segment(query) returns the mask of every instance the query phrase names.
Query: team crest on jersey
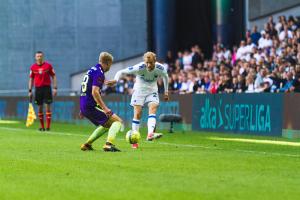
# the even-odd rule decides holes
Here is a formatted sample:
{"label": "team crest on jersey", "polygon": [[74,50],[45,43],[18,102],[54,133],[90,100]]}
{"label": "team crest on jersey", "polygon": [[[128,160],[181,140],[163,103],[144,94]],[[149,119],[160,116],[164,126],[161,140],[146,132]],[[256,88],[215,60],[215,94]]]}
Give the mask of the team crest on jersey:
{"label": "team crest on jersey", "polygon": [[160,65],[157,65],[156,68],[162,70],[163,72],[164,68],[164,67]]}
{"label": "team crest on jersey", "polygon": [[39,74],[42,74],[43,73],[43,69],[39,69],[38,73],[39,71]]}
{"label": "team crest on jersey", "polygon": [[140,66],[139,67],[140,70],[144,68],[146,66],[142,65]]}

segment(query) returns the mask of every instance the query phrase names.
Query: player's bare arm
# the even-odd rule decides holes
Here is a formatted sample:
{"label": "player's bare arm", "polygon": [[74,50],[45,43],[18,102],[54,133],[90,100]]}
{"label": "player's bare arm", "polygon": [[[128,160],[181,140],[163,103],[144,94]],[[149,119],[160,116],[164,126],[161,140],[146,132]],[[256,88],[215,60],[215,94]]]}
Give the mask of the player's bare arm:
{"label": "player's bare arm", "polygon": [[53,96],[56,96],[57,94],[57,79],[55,74],[52,78],[53,82],[53,90],[52,88],[53,92]]}
{"label": "player's bare arm", "polygon": [[165,101],[169,101],[169,95],[168,91],[164,93],[164,99]]}
{"label": "player's bare arm", "polygon": [[28,93],[28,95],[31,99],[33,95],[32,94],[33,79],[31,78],[29,78],[28,89],[29,87]]}
{"label": "player's bare arm", "polygon": [[117,72],[113,80],[107,80],[103,83],[110,87],[116,86],[115,85],[123,74],[127,72],[123,70],[121,70]]}
{"label": "player's bare arm", "polygon": [[110,87],[113,87],[117,82],[117,80],[107,80],[103,83]]}
{"label": "player's bare arm", "polygon": [[112,112],[105,104],[101,97],[100,92],[100,88],[97,86],[93,86],[92,89],[92,93],[93,97],[96,102],[103,110],[107,116],[111,116]]}
{"label": "player's bare arm", "polygon": [[169,101],[169,95],[168,88],[169,84],[167,83],[169,83],[169,79],[168,74],[165,70],[162,76],[164,87],[165,92],[164,93],[164,99],[165,101]]}
{"label": "player's bare arm", "polygon": [[163,77],[164,88],[165,90],[164,95],[164,99],[165,101],[169,101],[169,98],[168,85],[169,80],[167,72],[166,74],[165,72],[163,76],[162,79]]}
{"label": "player's bare arm", "polygon": [[120,78],[124,75],[136,74],[139,70],[139,68],[135,66],[133,67],[129,67],[125,69],[121,70],[118,71],[115,76],[113,80],[108,80],[103,83],[110,87],[112,87],[118,82]]}

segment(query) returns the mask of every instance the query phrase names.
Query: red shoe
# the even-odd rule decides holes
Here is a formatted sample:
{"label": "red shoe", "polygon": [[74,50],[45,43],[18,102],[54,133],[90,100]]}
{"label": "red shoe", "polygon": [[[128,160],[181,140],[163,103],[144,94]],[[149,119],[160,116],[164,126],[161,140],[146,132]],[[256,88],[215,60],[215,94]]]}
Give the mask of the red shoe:
{"label": "red shoe", "polygon": [[147,140],[148,141],[152,141],[152,140],[161,138],[163,135],[164,134],[156,133],[150,133],[149,135],[148,133]]}
{"label": "red shoe", "polygon": [[138,149],[139,145],[138,143],[134,143],[136,144],[132,144],[132,148],[134,149]]}

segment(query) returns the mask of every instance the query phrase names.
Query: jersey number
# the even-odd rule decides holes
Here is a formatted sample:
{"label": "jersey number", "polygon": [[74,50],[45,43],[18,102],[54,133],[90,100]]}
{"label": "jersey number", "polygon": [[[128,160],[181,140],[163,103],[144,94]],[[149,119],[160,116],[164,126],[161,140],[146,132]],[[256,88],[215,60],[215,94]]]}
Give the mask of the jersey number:
{"label": "jersey number", "polygon": [[81,90],[84,94],[85,93],[87,89],[88,79],[89,81],[89,76],[87,75],[85,75],[81,84]]}

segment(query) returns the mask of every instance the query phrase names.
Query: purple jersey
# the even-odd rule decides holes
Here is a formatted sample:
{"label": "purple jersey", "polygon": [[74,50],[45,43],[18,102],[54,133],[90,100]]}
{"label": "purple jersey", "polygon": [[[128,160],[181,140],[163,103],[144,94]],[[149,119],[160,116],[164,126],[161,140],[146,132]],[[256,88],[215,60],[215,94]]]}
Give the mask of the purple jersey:
{"label": "purple jersey", "polygon": [[87,71],[86,75],[85,75],[81,84],[80,106],[80,109],[83,110],[89,108],[94,108],[97,104],[94,99],[92,95],[92,86],[98,86],[100,89],[101,91],[105,78],[104,73],[100,64],[95,65],[97,66],[91,67],[91,69]]}

